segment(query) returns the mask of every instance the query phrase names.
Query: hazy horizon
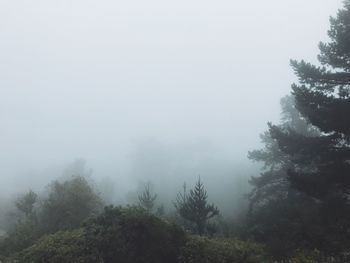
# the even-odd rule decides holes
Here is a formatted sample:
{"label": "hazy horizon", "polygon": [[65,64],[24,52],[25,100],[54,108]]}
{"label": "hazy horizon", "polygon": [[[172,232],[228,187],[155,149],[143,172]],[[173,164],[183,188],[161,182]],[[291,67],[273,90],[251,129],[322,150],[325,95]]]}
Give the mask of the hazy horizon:
{"label": "hazy horizon", "polygon": [[[225,178],[252,174],[244,169],[249,163],[246,157],[248,151],[260,147],[259,134],[266,130],[267,121],[278,122],[280,110],[279,99],[290,92],[290,86],[296,79],[289,65],[289,58],[304,59],[315,63],[318,41],[327,39],[326,31],[329,27],[329,16],[335,15],[342,1],[327,0],[247,1],[186,1],[166,2],[157,0],[124,2],[118,1],[23,1],[16,0],[0,2],[0,122],[0,155],[1,193],[8,193],[49,183],[66,165],[82,157],[98,179],[111,178],[126,192],[140,180],[149,180],[152,175],[172,182],[176,173],[183,173],[175,178],[177,184],[187,178],[191,183],[205,169],[209,171],[204,177],[210,184],[214,177]],[[141,170],[144,165],[149,171]]]}

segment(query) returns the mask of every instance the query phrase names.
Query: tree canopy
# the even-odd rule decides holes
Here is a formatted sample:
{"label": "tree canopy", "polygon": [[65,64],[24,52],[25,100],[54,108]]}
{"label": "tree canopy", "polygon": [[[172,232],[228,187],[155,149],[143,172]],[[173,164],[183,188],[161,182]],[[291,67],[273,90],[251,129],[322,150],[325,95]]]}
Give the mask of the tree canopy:
{"label": "tree canopy", "polygon": [[53,233],[59,230],[65,230],[79,227],[83,221],[89,217],[97,214],[102,208],[102,201],[84,176],[73,176],[71,179],[63,182],[55,181],[49,185],[49,191],[48,196],[44,201],[41,209],[41,213],[40,217],[42,226],[45,230],[45,232]]}
{"label": "tree canopy", "polygon": [[334,253],[347,247],[349,243],[350,209],[349,201],[350,187],[350,124],[349,120],[350,112],[350,1],[345,1],[343,9],[339,11],[336,17],[330,19],[331,26],[328,34],[331,42],[319,44],[320,52],[318,58],[321,65],[315,65],[302,61],[291,60],[291,65],[300,82],[292,85],[292,93],[295,98],[296,108],[304,119],[320,131],[316,136],[299,132],[292,129],[287,129],[274,125],[270,125],[269,134],[277,141],[279,149],[291,160],[287,170],[287,177],[293,188],[300,192],[305,194],[317,201],[320,205],[320,211],[316,219],[324,233],[322,248],[330,253]]}

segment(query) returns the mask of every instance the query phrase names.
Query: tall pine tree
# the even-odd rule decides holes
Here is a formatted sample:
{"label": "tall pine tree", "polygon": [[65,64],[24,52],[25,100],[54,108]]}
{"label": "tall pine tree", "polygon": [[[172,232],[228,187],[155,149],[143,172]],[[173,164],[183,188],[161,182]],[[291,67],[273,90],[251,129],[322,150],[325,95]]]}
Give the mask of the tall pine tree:
{"label": "tall pine tree", "polygon": [[302,116],[321,131],[320,136],[310,136],[296,132],[290,129],[282,129],[277,126],[270,126],[270,135],[278,141],[279,149],[289,156],[291,164],[288,170],[288,178],[292,186],[299,191],[315,199],[321,206],[318,218],[324,232],[324,243],[322,248],[330,253],[335,253],[347,248],[350,243],[350,130],[350,1],[346,0],[344,4],[344,8],[338,12],[337,17],[329,19],[331,26],[329,31],[330,43],[319,43],[320,53],[318,58],[321,65],[317,66],[303,61],[291,61],[292,66],[299,80],[299,84],[293,84],[292,88],[296,103],[296,107]]}
{"label": "tall pine tree", "polygon": [[[277,140],[272,137],[268,130],[260,136],[264,145],[263,149],[251,151],[248,156],[251,160],[264,163],[260,176],[250,178],[250,183],[252,186],[252,190],[249,196],[250,206],[247,223],[248,223],[248,232],[255,240],[266,244],[276,259],[281,259],[293,255],[294,251],[301,247],[305,249],[313,249],[315,246],[315,234],[320,232],[315,223],[314,216],[318,210],[318,204],[310,197],[291,187],[288,177],[288,169],[292,165],[290,157],[280,149]],[[316,136],[320,133],[316,128],[308,124],[305,120],[295,108],[294,96],[287,96],[281,99],[282,114],[281,122],[278,126],[279,130],[286,131],[291,130],[307,136]]]}

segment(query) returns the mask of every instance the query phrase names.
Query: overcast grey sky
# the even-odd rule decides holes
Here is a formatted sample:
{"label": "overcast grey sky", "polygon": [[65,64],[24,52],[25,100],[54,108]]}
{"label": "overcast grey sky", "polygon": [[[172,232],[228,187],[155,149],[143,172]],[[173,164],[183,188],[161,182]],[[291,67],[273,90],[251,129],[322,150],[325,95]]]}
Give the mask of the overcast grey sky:
{"label": "overcast grey sky", "polygon": [[116,174],[124,172],[131,154],[145,138],[151,138],[169,145],[184,145],[199,142],[208,142],[223,156],[238,160],[246,158],[247,151],[256,148],[259,142],[259,133],[265,130],[267,121],[277,122],[279,118],[279,99],[289,93],[290,85],[295,79],[289,65],[289,59],[294,58],[315,61],[318,41],[327,39],[326,32],[329,26],[329,16],[334,15],[341,4],[341,0],[240,0],[179,0],[175,1],[149,0],[114,1],[110,0],[62,0],[58,1],[40,0],[1,0],[0,5],[0,179],[0,191],[17,184],[19,177],[52,166],[72,161],[76,158],[85,158],[96,173],[107,171]]}

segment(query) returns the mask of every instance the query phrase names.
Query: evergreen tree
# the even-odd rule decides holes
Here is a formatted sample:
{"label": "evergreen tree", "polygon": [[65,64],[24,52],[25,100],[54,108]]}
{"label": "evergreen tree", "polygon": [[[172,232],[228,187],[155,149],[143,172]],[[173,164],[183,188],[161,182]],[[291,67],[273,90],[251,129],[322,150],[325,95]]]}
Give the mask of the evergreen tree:
{"label": "evergreen tree", "polygon": [[349,120],[350,114],[350,1],[346,0],[344,4],[344,8],[338,12],[336,17],[330,19],[331,27],[328,33],[330,39],[330,43],[319,43],[320,53],[318,59],[322,65],[318,66],[302,61],[291,61],[291,65],[299,79],[299,83],[291,85],[296,102],[296,107],[302,116],[322,132],[317,136],[309,136],[289,129],[285,130],[280,127],[271,125],[270,130],[271,137],[278,141],[279,148],[290,157],[291,164],[288,170],[288,179],[293,187],[313,198],[320,204],[320,212],[318,216],[324,235],[323,249],[330,253],[335,253],[349,247],[350,233],[350,207],[349,203],[350,185],[350,124]]}
{"label": "evergreen tree", "polygon": [[[248,155],[249,159],[264,163],[260,176],[250,178],[250,183],[253,187],[249,195],[250,207],[248,215],[248,232],[255,239],[268,245],[274,257],[281,259],[292,254],[296,249],[301,247],[312,249],[315,243],[312,237],[320,231],[314,226],[314,216],[318,209],[317,203],[311,198],[297,190],[291,187],[288,177],[287,171],[292,164],[290,157],[280,149],[276,139],[272,138],[270,132],[266,131],[260,136],[264,145],[263,149],[251,151]],[[281,119],[281,124],[277,126],[282,130],[292,130],[306,136],[316,136],[320,133],[316,128],[308,124],[296,109],[293,96],[287,96],[281,99],[281,106],[282,110]]]}
{"label": "evergreen tree", "polygon": [[[260,135],[262,143],[264,144],[264,149],[254,150],[248,153],[248,158],[255,161],[264,163],[262,175],[256,177],[252,177],[250,182],[254,187],[250,195],[251,205],[251,210],[255,206],[259,206],[259,203],[267,203],[266,199],[274,198],[279,200],[284,197],[288,196],[288,191],[291,191],[290,187],[290,183],[287,177],[287,170],[292,166],[292,161],[289,155],[281,150],[277,140],[271,136],[270,130],[269,130]],[[320,133],[318,129],[308,123],[295,108],[295,101],[293,96],[285,96],[281,101],[282,114],[281,115],[281,124],[275,127],[282,131],[290,131],[310,137],[317,137]]]}
{"label": "evergreen tree", "polygon": [[207,201],[208,196],[203,184],[199,178],[195,185],[193,189],[190,190],[189,194],[186,193],[186,189],[184,186],[184,192],[178,194],[176,202],[174,204],[177,211],[182,218],[189,221],[195,225],[195,232],[200,235],[202,235],[205,233],[208,222],[208,220],[219,214],[218,208],[212,204],[209,205]]}
{"label": "evergreen tree", "polygon": [[138,197],[139,202],[139,206],[146,210],[146,211],[150,213],[153,212],[154,206],[155,206],[155,202],[157,198],[157,194],[152,194],[150,188],[150,183],[148,183],[145,187],[143,192]]}

